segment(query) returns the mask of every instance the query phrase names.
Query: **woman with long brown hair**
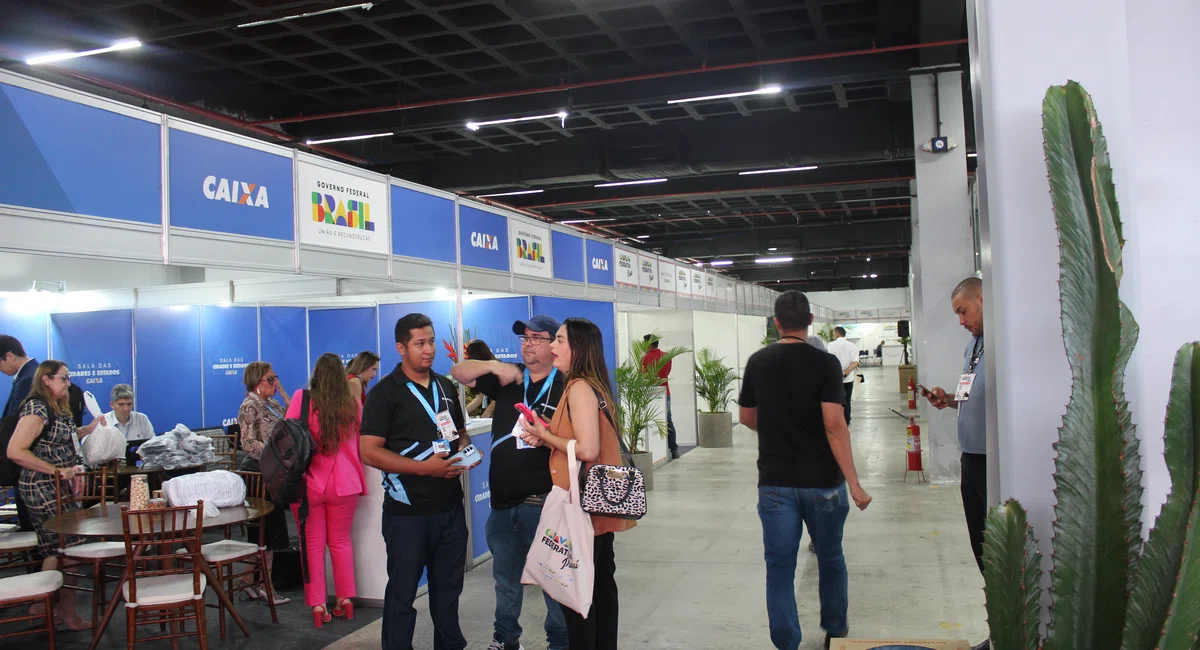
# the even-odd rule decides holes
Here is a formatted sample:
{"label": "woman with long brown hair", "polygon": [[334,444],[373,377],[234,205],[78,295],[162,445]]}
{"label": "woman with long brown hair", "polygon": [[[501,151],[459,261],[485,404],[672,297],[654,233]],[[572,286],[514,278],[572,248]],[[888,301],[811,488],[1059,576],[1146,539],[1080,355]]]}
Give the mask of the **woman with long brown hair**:
{"label": "woman with long brown hair", "polygon": [[[309,581],[305,586],[305,601],[312,609],[314,626],[318,628],[333,618],[327,613],[325,570],[325,553],[327,546],[331,557],[337,602],[332,614],[353,619],[352,598],[356,596],[353,549],[351,539],[353,519],[359,497],[366,494],[366,482],[359,450],[359,429],[363,407],[358,396],[352,392],[343,366],[337,354],[325,353],[317,361],[307,390],[309,406],[307,425],[316,445],[306,477],[306,487],[309,512],[306,524],[304,542]],[[301,419],[305,390],[295,393],[287,413],[289,419]],[[300,530],[299,504],[292,504],[292,510]]]}
{"label": "woman with long brown hair", "polygon": [[346,369],[346,377],[350,385],[350,392],[358,398],[361,404],[365,404],[369,382],[378,375],[380,356],[373,351],[363,351],[350,361]]}
{"label": "woman with long brown hair", "polygon": [[[82,463],[78,439],[91,433],[96,426],[106,424],[103,415],[86,426],[77,428],[69,406],[70,374],[65,363],[55,360],[47,360],[39,364],[35,372],[31,391],[19,408],[20,418],[6,449],[7,457],[21,467],[18,490],[28,510],[38,541],[39,552],[43,558],[42,570],[59,570],[58,536],[45,528],[45,523],[57,514],[56,476],[69,480],[74,478],[76,470]],[[57,616],[72,630],[89,629],[90,623],[81,619],[75,608],[75,589],[62,589]],[[67,503],[65,508],[78,509],[78,503]]]}
{"label": "woman with long brown hair", "polygon": [[[540,423],[527,424],[525,440],[532,445],[545,444],[552,448],[550,463],[553,484],[565,489],[570,488],[566,452],[569,440],[576,440],[576,456],[585,468],[593,464],[624,465],[617,433],[610,419],[612,399],[607,366],[604,359],[602,333],[593,322],[581,318],[570,318],[565,321],[551,344],[555,368],[566,374],[568,383],[562,400],[548,429]],[[587,619],[564,606],[571,650],[616,650],[618,643],[618,592],[615,576],[614,533],[626,531],[635,525],[634,521],[599,515],[591,515],[595,536],[594,555],[595,573],[592,606]]]}

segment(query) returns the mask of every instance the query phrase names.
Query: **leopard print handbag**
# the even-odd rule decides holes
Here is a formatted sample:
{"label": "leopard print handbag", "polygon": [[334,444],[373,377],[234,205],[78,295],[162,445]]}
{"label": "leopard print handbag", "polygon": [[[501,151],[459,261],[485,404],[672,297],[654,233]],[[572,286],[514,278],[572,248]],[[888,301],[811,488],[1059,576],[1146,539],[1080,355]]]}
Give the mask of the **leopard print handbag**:
{"label": "leopard print handbag", "polygon": [[647,512],[647,501],[644,475],[633,464],[631,455],[601,395],[597,392],[599,407],[617,435],[625,465],[619,466],[596,464],[590,466],[580,465],[580,499],[582,510],[588,514],[635,520],[642,518]]}

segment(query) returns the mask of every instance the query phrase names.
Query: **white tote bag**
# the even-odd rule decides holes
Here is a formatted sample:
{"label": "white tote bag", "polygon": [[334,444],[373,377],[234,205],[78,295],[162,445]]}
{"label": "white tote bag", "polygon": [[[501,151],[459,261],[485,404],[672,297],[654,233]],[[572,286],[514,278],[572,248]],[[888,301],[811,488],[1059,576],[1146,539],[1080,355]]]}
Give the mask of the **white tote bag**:
{"label": "white tote bag", "polygon": [[594,531],[590,516],[581,509],[579,493],[579,464],[575,455],[575,440],[568,442],[568,473],[570,477],[570,492],[555,485],[546,499],[539,522],[538,533],[528,554],[522,577],[522,584],[536,585],[557,602],[587,618],[592,603],[594,579]]}

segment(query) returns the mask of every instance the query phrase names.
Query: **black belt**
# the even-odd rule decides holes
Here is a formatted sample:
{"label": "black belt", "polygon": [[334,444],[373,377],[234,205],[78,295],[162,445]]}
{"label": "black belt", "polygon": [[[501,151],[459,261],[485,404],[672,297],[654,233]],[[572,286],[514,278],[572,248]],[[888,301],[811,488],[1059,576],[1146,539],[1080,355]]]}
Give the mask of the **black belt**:
{"label": "black belt", "polygon": [[544,494],[538,495],[533,495],[528,497],[523,501],[523,505],[543,506],[548,495],[548,493]]}

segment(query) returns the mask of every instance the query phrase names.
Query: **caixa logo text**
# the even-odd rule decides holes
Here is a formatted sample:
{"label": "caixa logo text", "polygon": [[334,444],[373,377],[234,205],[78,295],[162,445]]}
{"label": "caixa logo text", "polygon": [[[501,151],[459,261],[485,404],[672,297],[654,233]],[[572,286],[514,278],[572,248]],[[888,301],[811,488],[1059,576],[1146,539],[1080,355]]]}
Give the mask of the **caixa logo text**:
{"label": "caixa logo text", "polygon": [[604,258],[592,258],[592,263],[591,265],[593,269],[604,271],[608,271],[609,269],[608,260]]}
{"label": "caixa logo text", "polygon": [[499,250],[499,239],[494,235],[476,232],[472,232],[470,241],[472,247],[497,251]]}
{"label": "caixa logo text", "polygon": [[269,208],[268,192],[266,186],[253,184],[242,181],[223,179],[211,175],[204,178],[203,193],[207,199],[265,208]]}

